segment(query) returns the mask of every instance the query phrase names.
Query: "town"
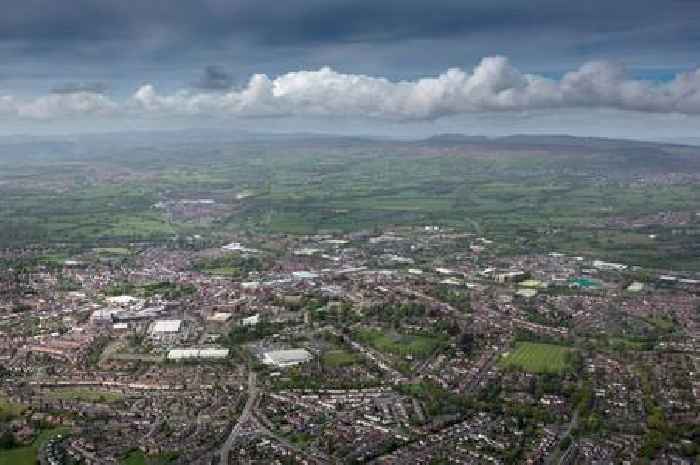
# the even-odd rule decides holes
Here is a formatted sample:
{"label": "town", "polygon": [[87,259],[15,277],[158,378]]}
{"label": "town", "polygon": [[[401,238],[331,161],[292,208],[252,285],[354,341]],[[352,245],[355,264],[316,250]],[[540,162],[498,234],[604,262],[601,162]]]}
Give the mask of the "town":
{"label": "town", "polygon": [[56,260],[39,247],[3,249],[0,285],[0,463],[25,463],[21,457],[34,454],[42,465],[232,464],[633,464],[642,463],[692,465],[700,456],[700,274],[618,263],[601,256],[575,256],[554,251],[530,255],[506,255],[498,240],[454,227],[425,225],[387,227],[349,233],[307,234],[232,234],[224,241],[197,236],[159,244],[144,242],[85,250]]}

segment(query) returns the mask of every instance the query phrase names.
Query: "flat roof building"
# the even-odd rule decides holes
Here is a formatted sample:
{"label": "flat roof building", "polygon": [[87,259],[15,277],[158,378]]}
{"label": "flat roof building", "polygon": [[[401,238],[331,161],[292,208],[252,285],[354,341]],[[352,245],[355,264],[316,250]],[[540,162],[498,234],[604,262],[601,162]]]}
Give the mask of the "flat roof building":
{"label": "flat roof building", "polygon": [[232,318],[232,314],[230,313],[223,312],[219,312],[212,315],[207,318],[208,321],[219,322],[225,322]]}
{"label": "flat roof building", "polygon": [[292,366],[306,362],[312,358],[311,353],[304,349],[290,349],[286,350],[280,350],[267,352],[263,354],[263,363],[279,367],[287,367]]}
{"label": "flat roof building", "polygon": [[154,322],[150,330],[150,334],[172,333],[176,333],[180,331],[182,320],[159,320]]}
{"label": "flat roof building", "polygon": [[170,360],[205,359],[222,359],[227,357],[229,353],[229,349],[224,349],[210,348],[208,349],[172,349],[168,352],[167,359]]}

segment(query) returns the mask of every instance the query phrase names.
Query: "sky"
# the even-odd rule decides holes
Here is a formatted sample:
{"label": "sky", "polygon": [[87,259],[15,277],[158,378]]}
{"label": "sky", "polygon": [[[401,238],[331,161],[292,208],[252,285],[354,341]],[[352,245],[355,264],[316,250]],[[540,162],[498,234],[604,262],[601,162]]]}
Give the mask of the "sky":
{"label": "sky", "polygon": [[3,0],[0,18],[0,134],[27,133],[32,134],[207,127],[289,132],[302,131],[403,136],[421,136],[444,132],[496,135],[528,132],[649,138],[698,137],[700,125],[700,2],[696,0],[427,0],[75,0]]}

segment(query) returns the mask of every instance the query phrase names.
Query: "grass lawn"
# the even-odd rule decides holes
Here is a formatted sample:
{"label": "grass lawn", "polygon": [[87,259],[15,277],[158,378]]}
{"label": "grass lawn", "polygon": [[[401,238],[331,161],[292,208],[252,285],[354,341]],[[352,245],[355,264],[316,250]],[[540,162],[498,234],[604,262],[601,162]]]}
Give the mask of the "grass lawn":
{"label": "grass lawn", "polygon": [[22,414],[26,410],[25,406],[21,404],[17,404],[10,401],[6,397],[0,396],[0,421],[8,419],[13,418]]}
{"label": "grass lawn", "polygon": [[380,330],[371,329],[367,330],[362,330],[357,333],[357,338],[362,341],[370,345],[379,351],[404,357],[410,355],[416,357],[423,358],[428,356],[433,353],[444,340],[438,337],[427,335],[407,335],[396,333],[386,333]]}
{"label": "grass lawn", "polygon": [[145,455],[141,450],[131,450],[124,458],[120,460],[120,465],[166,465],[176,459],[179,454],[176,452],[172,452],[150,456]]}
{"label": "grass lawn", "polygon": [[33,441],[31,445],[7,450],[0,450],[0,465],[34,465],[38,463],[37,458],[37,454],[40,448],[50,439],[59,434],[67,434],[70,430],[67,428],[56,428],[41,431],[37,438]]}
{"label": "grass lawn", "polygon": [[675,326],[674,322],[670,318],[662,316],[655,316],[653,317],[649,317],[643,318],[646,322],[654,326],[654,327],[662,332],[668,333],[673,331]]}
{"label": "grass lawn", "polygon": [[342,350],[332,350],[325,353],[322,358],[324,365],[328,366],[333,368],[353,365],[357,362],[358,358],[355,354]]}
{"label": "grass lawn", "polygon": [[94,248],[93,251],[101,255],[130,255],[130,249],[123,247],[101,247],[99,248]]}
{"label": "grass lawn", "polygon": [[90,402],[115,402],[123,398],[122,394],[109,391],[100,390],[89,388],[58,388],[47,392],[46,394],[48,398],[57,399],[74,400]]}
{"label": "grass lawn", "polygon": [[517,342],[514,350],[502,358],[500,362],[502,366],[514,366],[529,372],[538,373],[560,373],[569,366],[569,363],[567,355],[572,349],[568,347],[551,344],[546,344],[527,342]]}
{"label": "grass lawn", "polygon": [[37,461],[37,455],[38,449],[32,445],[32,446],[21,447],[8,450],[0,450],[0,465],[34,465]]}

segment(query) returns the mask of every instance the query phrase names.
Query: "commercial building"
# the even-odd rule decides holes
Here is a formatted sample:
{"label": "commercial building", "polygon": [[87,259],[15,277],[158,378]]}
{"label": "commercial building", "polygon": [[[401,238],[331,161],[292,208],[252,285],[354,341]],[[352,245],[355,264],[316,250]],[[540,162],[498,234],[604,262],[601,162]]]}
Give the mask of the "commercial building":
{"label": "commercial building", "polygon": [[179,332],[182,324],[182,320],[159,320],[154,322],[149,332],[153,335],[165,334],[170,333],[175,333]]}
{"label": "commercial building", "polygon": [[207,320],[213,322],[225,322],[231,319],[232,315],[231,313],[219,312],[208,317]]}
{"label": "commercial building", "polygon": [[297,365],[306,362],[312,358],[311,353],[304,349],[289,349],[287,350],[280,350],[267,352],[263,354],[263,363],[282,368]]}
{"label": "commercial building", "polygon": [[203,359],[222,359],[228,357],[229,349],[220,349],[210,348],[208,349],[172,349],[168,352],[167,357],[168,360],[180,360]]}

